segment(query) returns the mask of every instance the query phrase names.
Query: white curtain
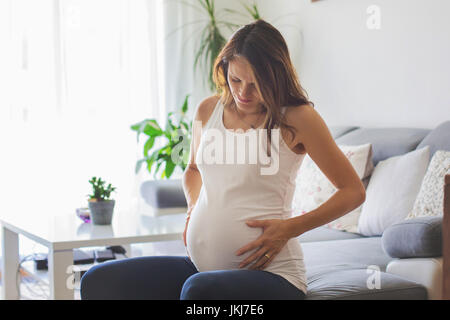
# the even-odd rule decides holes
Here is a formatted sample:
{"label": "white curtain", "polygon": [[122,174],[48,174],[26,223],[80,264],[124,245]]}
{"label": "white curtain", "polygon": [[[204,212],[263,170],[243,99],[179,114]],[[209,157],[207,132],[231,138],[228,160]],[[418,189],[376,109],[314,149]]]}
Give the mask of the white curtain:
{"label": "white curtain", "polygon": [[59,208],[58,214],[73,213],[77,207],[87,206],[87,194],[92,191],[88,180],[93,176],[101,177],[116,187],[118,191],[113,194],[118,209],[128,209],[136,199],[140,182],[151,176],[143,170],[136,176],[134,170],[136,160],[142,156],[142,145],[137,143],[135,134],[129,126],[146,118],[154,118],[164,124],[166,112],[165,101],[164,59],[163,0],[0,0],[1,77],[0,110],[0,139],[2,150],[0,169],[0,194],[13,208],[16,204],[26,202],[33,204],[35,208]]}
{"label": "white curtain", "polygon": [[[211,92],[204,84],[205,75],[200,72],[194,73],[193,67],[195,54],[202,29],[205,27],[208,17],[204,10],[198,10],[200,7],[197,0],[163,0],[164,21],[165,63],[165,100],[168,111],[179,111],[186,95],[190,94],[188,114],[191,120],[193,118],[195,109],[200,101],[209,96]],[[216,6],[225,0],[216,0]]]}

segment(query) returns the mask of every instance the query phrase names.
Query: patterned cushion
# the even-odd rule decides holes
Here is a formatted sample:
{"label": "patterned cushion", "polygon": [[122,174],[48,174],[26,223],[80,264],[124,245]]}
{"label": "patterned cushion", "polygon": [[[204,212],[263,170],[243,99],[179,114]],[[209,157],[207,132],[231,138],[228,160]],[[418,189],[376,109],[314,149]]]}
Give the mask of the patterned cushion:
{"label": "patterned cushion", "polygon": [[[334,186],[310,157],[306,155],[300,168],[299,173],[296,179],[296,188],[293,203],[294,212],[297,214],[303,214],[311,211],[315,209],[330,198],[337,190]],[[352,146],[338,145],[341,150],[347,157],[353,166],[358,175],[362,180],[370,176],[373,170],[372,153],[372,147],[370,143],[358,146]],[[327,226],[334,229],[351,232],[357,232],[358,221],[362,205],[356,209],[337,219],[329,223]]]}
{"label": "patterned cushion", "polygon": [[450,173],[450,151],[437,150],[431,160],[421,185],[419,193],[415,201],[412,211],[408,214],[407,219],[410,219],[418,217],[433,216],[443,216],[443,191],[445,175]]}

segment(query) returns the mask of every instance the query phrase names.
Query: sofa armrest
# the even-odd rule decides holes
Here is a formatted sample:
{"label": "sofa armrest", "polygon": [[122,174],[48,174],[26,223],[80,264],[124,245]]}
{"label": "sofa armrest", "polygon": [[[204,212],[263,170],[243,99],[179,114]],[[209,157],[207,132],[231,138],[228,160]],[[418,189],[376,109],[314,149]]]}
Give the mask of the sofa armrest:
{"label": "sofa armrest", "polygon": [[450,174],[445,175],[444,194],[444,202],[443,225],[443,286],[443,299],[450,300]]}
{"label": "sofa armrest", "polygon": [[[443,299],[450,300],[450,174],[446,174],[443,186],[444,190],[442,228],[442,238],[441,242],[442,252],[442,258],[423,258],[401,259],[392,261],[387,267],[386,271],[392,273],[396,274],[423,284],[429,292],[430,299],[439,299],[439,295]],[[388,237],[393,235],[386,234],[386,240],[389,240]],[[440,285],[437,283],[441,278]],[[388,252],[391,249],[385,248]],[[441,291],[440,295],[437,290]],[[441,270],[439,273],[439,265]],[[383,248],[385,246],[383,241]]]}
{"label": "sofa armrest", "polygon": [[394,260],[389,263],[386,268],[386,273],[393,274],[422,285],[426,288],[429,300],[441,300],[443,297],[442,291],[443,283],[443,257],[437,258],[421,258],[399,259]]}
{"label": "sofa armrest", "polygon": [[167,180],[152,180],[146,181],[141,184],[140,190],[142,198],[145,200],[146,204],[152,207],[154,212],[160,215],[164,214],[185,212],[187,209],[187,204],[181,179],[171,179]]}
{"label": "sofa armrest", "polygon": [[390,226],[383,232],[382,239],[382,245],[385,252],[390,256],[394,258],[417,258],[442,257],[442,217],[420,217],[417,218],[405,220]]}

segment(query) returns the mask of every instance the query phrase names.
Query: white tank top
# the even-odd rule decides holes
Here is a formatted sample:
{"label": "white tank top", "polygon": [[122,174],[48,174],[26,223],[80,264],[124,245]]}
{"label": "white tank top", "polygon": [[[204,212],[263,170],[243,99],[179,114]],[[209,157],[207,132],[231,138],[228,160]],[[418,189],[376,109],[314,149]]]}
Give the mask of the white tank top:
{"label": "white tank top", "polygon": [[[252,162],[249,157],[259,153],[250,148],[256,144],[250,144],[251,138],[259,135],[258,149],[267,142],[266,130],[258,128],[239,133],[225,127],[223,121],[223,103],[219,100],[211,116],[204,128],[196,155],[196,163],[203,182],[197,202],[191,214],[187,232],[187,250],[194,264],[199,271],[224,270],[239,269],[238,265],[254,251],[239,256],[235,254],[237,250],[259,237],[262,233],[262,228],[252,228],[246,225],[246,220],[279,219],[286,219],[292,216],[292,203],[295,186],[295,178],[305,154],[300,155],[293,152],[284,141],[279,130],[278,143],[272,141],[280,152],[273,152],[279,163],[277,171],[275,165],[268,171],[269,165],[261,160]],[[297,238],[291,238],[280,252],[264,270],[280,275],[306,294],[307,289],[306,274],[301,245]],[[240,139],[247,139],[244,148],[236,142]],[[262,169],[266,167],[266,173],[262,174]],[[284,114],[285,107],[281,110]],[[238,154],[233,156],[233,151]]]}

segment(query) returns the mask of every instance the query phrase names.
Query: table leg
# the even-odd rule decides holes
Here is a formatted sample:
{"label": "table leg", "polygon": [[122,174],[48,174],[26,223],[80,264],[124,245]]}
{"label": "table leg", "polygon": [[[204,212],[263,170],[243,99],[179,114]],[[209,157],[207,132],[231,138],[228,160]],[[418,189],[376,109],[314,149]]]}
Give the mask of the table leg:
{"label": "table leg", "polygon": [[20,293],[19,289],[17,285],[17,275],[19,263],[19,241],[18,234],[10,230],[4,226],[2,226],[2,293],[3,299],[13,300],[14,299],[20,299]]}
{"label": "table leg", "polygon": [[73,250],[56,250],[50,249],[48,256],[48,268],[50,292],[50,298],[54,300],[74,300],[74,286],[73,282],[74,278],[72,272],[75,267],[73,265]]}

